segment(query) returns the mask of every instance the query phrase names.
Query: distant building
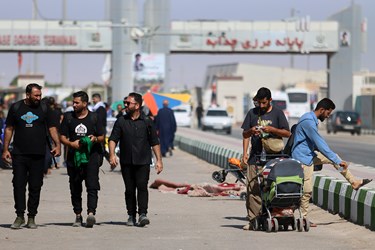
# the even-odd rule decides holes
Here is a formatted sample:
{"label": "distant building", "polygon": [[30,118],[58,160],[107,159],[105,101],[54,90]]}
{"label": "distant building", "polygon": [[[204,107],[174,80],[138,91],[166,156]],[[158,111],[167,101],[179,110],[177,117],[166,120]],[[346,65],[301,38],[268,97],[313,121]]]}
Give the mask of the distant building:
{"label": "distant building", "polygon": [[321,88],[327,89],[327,74],[325,70],[315,71],[308,71],[294,68],[276,67],[242,63],[235,63],[231,64],[213,65],[207,68],[205,79],[204,88],[206,92],[210,92],[212,94],[205,94],[204,109],[213,104],[226,108],[228,112],[233,118],[234,122],[239,123],[243,121],[244,116],[250,107],[253,95],[259,88],[264,86],[272,90],[280,90],[287,87],[294,87],[305,88],[316,93],[317,97],[322,95],[318,93]]}
{"label": "distant building", "polygon": [[43,87],[45,86],[45,82],[44,75],[42,74],[22,74],[18,76],[17,84],[17,88],[18,87],[25,89],[28,84],[32,83],[36,83]]}
{"label": "distant building", "polygon": [[353,110],[355,107],[355,105],[357,97],[363,95],[370,95],[375,96],[375,72],[363,71],[359,72],[357,72],[353,74],[353,92],[352,96]]}

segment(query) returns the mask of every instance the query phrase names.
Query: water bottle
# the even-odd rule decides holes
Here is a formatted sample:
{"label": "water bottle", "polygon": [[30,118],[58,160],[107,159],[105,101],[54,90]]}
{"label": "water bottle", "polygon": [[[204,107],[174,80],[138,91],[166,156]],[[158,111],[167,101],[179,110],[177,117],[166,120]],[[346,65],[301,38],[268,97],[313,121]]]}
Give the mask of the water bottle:
{"label": "water bottle", "polygon": [[267,158],[266,156],[266,152],[264,148],[263,147],[260,157],[260,161],[265,162],[266,162]]}
{"label": "water bottle", "polygon": [[[340,173],[344,171],[345,170],[341,165],[338,169],[338,170]],[[348,165],[349,167],[349,164]]]}

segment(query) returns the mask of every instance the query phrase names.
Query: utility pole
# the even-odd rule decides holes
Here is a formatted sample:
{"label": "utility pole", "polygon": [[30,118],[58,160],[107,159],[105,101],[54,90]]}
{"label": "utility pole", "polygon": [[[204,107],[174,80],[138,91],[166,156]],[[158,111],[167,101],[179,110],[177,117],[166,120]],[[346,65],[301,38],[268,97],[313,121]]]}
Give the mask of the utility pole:
{"label": "utility pole", "polygon": [[[292,53],[290,56],[290,68],[294,68],[294,57]],[[295,16],[295,10],[293,7],[291,10],[291,18],[293,19]]]}
{"label": "utility pole", "polygon": [[[34,0],[33,3],[32,14],[32,18],[33,20],[37,20],[38,18],[38,0]],[[33,70],[34,74],[37,74],[39,70],[38,69],[38,53],[36,52],[34,52],[33,59]]]}
{"label": "utility pole", "polygon": [[[61,80],[62,86],[66,85],[66,68],[67,56],[65,52],[62,52],[61,72]],[[66,19],[66,0],[62,0],[62,21],[63,23]]]}
{"label": "utility pole", "polygon": [[130,32],[130,27],[133,27],[138,24],[138,0],[129,0],[125,1],[119,0],[111,0],[111,20],[113,25],[112,42],[112,64],[117,66],[112,68],[112,77],[111,81],[112,91],[112,101],[122,100],[125,96],[134,91],[133,72],[133,56],[137,51],[137,44],[131,39]]}

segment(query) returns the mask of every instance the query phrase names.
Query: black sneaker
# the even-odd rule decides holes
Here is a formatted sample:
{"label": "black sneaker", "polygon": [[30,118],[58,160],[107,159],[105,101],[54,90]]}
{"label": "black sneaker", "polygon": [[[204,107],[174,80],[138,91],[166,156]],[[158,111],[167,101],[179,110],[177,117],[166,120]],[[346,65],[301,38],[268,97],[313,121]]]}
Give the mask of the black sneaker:
{"label": "black sneaker", "polygon": [[10,227],[12,229],[19,229],[23,226],[25,225],[25,220],[24,216],[17,216],[14,222]]}
{"label": "black sneaker", "polygon": [[87,218],[86,221],[86,227],[88,228],[92,228],[96,222],[95,216],[91,213],[90,213]]}
{"label": "black sneaker", "polygon": [[37,226],[35,222],[35,217],[28,217],[28,221],[27,222],[26,227],[30,229],[37,229]]}
{"label": "black sneaker", "polygon": [[83,226],[83,220],[82,216],[76,216],[75,222],[71,225],[74,227],[79,227]]}
{"label": "black sneaker", "polygon": [[150,224],[150,220],[147,218],[146,214],[141,214],[139,218],[138,225],[140,227],[144,227],[146,225]]}
{"label": "black sneaker", "polygon": [[126,223],[127,226],[135,226],[136,224],[136,217],[131,215],[128,217],[128,219]]}

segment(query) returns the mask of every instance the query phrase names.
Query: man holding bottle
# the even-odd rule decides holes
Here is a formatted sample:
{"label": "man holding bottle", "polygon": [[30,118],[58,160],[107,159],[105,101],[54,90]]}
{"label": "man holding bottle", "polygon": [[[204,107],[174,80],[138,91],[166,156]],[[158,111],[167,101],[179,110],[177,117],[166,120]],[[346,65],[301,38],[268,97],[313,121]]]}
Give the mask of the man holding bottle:
{"label": "man holding bottle", "polygon": [[[258,91],[253,100],[258,102],[258,106],[248,111],[248,112],[241,127],[243,130],[243,152],[242,161],[248,165],[247,170],[247,195],[246,206],[248,215],[249,223],[242,228],[245,230],[251,230],[253,221],[261,214],[261,201],[259,184],[257,178],[257,174],[260,171],[256,169],[255,160],[256,162],[255,156],[265,152],[268,154],[279,154],[282,150],[282,137],[289,137],[290,135],[289,124],[282,110],[271,105],[272,98],[271,96],[271,92],[268,88],[262,87]],[[249,156],[248,151],[250,142],[251,140],[251,150]]]}

